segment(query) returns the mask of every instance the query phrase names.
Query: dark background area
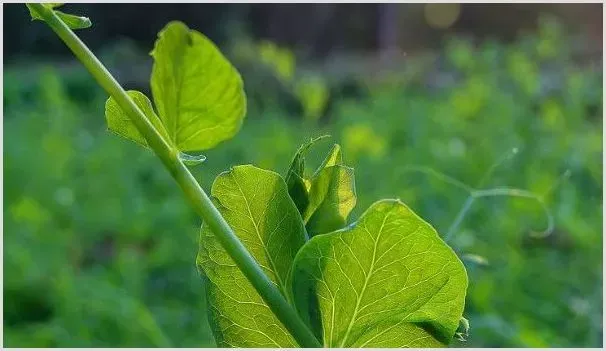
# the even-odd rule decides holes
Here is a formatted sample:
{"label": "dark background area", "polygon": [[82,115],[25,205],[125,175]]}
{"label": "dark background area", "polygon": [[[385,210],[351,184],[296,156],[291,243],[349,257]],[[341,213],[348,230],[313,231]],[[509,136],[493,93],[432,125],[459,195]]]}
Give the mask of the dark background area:
{"label": "dark background area", "polygon": [[[445,36],[466,35],[479,39],[494,38],[509,42],[516,39],[520,34],[536,31],[540,14],[550,14],[557,17],[570,32],[583,32],[589,39],[585,47],[578,48],[589,53],[601,52],[602,38],[602,4],[452,4],[458,7],[456,21],[446,28],[439,28],[428,23],[425,16],[426,4],[187,4],[186,4],[113,4],[109,6],[100,6],[93,4],[69,4],[64,7],[76,14],[81,13],[95,20],[95,30],[81,33],[82,37],[94,51],[109,43],[126,36],[144,48],[152,47],[155,38],[148,33],[156,32],[168,21],[178,19],[204,33],[219,45],[226,43],[235,30],[241,30],[256,38],[270,40],[282,45],[303,50],[312,58],[321,58],[334,51],[363,51],[388,49],[395,46],[405,51],[436,49]],[[4,42],[5,61],[24,55],[68,55],[62,44],[42,25],[31,25],[24,7],[19,4],[6,4],[4,10],[4,28],[7,35]]]}

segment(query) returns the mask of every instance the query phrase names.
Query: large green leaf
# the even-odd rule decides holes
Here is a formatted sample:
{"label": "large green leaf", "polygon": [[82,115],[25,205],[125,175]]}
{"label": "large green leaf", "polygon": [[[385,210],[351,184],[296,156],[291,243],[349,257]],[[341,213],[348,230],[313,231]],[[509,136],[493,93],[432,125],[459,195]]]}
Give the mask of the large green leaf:
{"label": "large green leaf", "polygon": [[[107,124],[109,129],[119,135],[142,145],[143,146],[148,147],[146,140],[139,132],[129,117],[118,105],[114,99],[110,97],[106,102],[105,109],[105,115]],[[143,93],[136,91],[128,91],[127,93],[156,129],[164,138],[168,137],[167,133],[162,123],[154,111],[151,102]]]}
{"label": "large green leaf", "polygon": [[319,306],[324,346],[333,347],[438,347],[451,341],[463,312],[467,283],[467,275],[464,267],[454,252],[443,242],[434,229],[398,200],[384,200],[374,203],[350,228],[313,237],[299,252],[296,258],[292,274],[292,291],[297,308],[306,320],[314,320],[315,316],[308,314],[315,298]]}
{"label": "large green leaf", "polygon": [[234,136],[241,127],[246,108],[246,101],[241,77],[237,71],[210,40],[199,32],[190,29],[182,22],[169,22],[160,33],[151,54],[154,60],[151,78],[151,87],[155,105],[173,144],[181,151],[192,151],[209,149],[221,142]]}
{"label": "large green leaf", "polygon": [[301,146],[296,153],[287,172],[286,179],[290,195],[301,213],[306,224],[307,232],[311,235],[330,232],[341,228],[345,225],[349,214],[356,204],[356,195],[353,168],[343,165],[341,150],[339,145],[335,144],[321,165],[311,177],[307,178],[304,173],[305,169],[305,161],[304,154],[314,143],[324,137],[320,137],[309,141]]}
{"label": "large green leaf", "polygon": [[[286,297],[288,279],[296,253],[306,240],[303,222],[294,204],[288,194],[284,180],[276,173],[248,165],[235,167],[231,170],[218,176],[213,185],[211,192],[215,204],[241,241],[260,265],[268,276]],[[238,347],[297,347],[296,342],[270,310],[250,283],[241,272],[206,225],[202,225],[197,265],[208,279],[207,289],[210,319],[218,345]]]}

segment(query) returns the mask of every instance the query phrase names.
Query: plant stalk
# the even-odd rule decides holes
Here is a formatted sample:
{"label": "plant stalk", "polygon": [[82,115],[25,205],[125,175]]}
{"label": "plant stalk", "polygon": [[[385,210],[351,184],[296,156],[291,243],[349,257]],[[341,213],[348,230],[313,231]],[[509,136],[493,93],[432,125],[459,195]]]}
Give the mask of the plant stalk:
{"label": "plant stalk", "polygon": [[456,231],[463,220],[465,216],[471,207],[476,197],[472,192],[468,197],[463,205],[461,209],[458,213],[455,219],[444,237],[444,241],[448,243],[453,235]]}
{"label": "plant stalk", "polygon": [[51,28],[63,41],[88,70],[101,86],[117,103],[127,114],[146,141],[153,152],[157,155],[179,185],[193,209],[200,215],[216,236],[223,247],[263,299],[272,311],[302,347],[321,347],[319,342],[294,309],[281,294],[277,287],[267,276],[256,261],[244,246],[180,158],[178,150],[171,146],[156,130],[143,113],[104,66],[79,38],[52,10],[45,7],[41,4],[29,4],[31,8],[37,12]]}

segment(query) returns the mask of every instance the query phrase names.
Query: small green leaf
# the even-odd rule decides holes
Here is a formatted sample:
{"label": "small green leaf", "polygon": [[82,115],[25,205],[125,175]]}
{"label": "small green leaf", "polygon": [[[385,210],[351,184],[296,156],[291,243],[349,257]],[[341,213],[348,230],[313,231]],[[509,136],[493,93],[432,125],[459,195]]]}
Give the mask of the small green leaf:
{"label": "small green leaf", "polygon": [[74,29],[83,29],[91,27],[92,23],[88,17],[78,16],[64,13],[55,9],[55,12],[61,20],[63,20],[69,28]]}
{"label": "small green leaf", "polygon": [[316,176],[324,169],[332,166],[339,165],[343,164],[343,160],[340,146],[337,144],[335,144],[323,162],[319,167],[314,174],[314,178]]}
{"label": "small green leaf", "polygon": [[342,165],[342,158],[339,145],[335,145],[311,180],[311,185],[309,191],[309,203],[303,217],[306,224],[307,231],[312,235],[330,232],[342,228],[346,223],[348,215],[355,206],[356,202],[355,182],[354,172],[353,168]]}
{"label": "small green leaf", "polygon": [[[110,97],[106,102],[105,109],[105,115],[108,126],[110,130],[123,137],[138,143],[143,146],[148,147],[147,142],[137,129],[125,112],[120,108],[113,98]],[[154,111],[151,102],[143,93],[136,91],[128,91],[127,93],[150,121],[159,133],[165,138],[167,138],[167,134],[160,120]]]}
{"label": "small green leaf", "polygon": [[[289,194],[296,206],[300,213],[304,213],[304,212],[308,205],[309,201],[307,192],[309,185],[307,180],[294,171],[288,173],[286,181],[289,190]],[[304,161],[301,162],[304,163]]]}
{"label": "small green leaf", "polygon": [[449,343],[454,335],[463,312],[467,283],[467,275],[463,265],[451,248],[444,243],[433,228],[398,200],[383,200],[373,204],[350,228],[314,237],[297,253],[291,278],[293,299],[300,314],[307,320],[313,320],[314,316],[308,313],[314,296],[318,301],[322,324],[322,339],[326,347],[437,347]]}
{"label": "small green leaf", "polygon": [[310,139],[311,140],[300,146],[294,156],[286,175],[286,181],[289,193],[301,214],[305,213],[305,211],[309,202],[308,195],[308,190],[310,183],[309,181],[305,179],[305,164],[304,153],[313,145],[319,141],[329,137],[327,134],[319,137]]}
{"label": "small green leaf", "polygon": [[349,214],[356,204],[356,197],[354,175],[353,169],[343,165],[341,150],[339,145],[335,144],[321,165],[310,179],[306,178],[304,174],[305,165],[304,154],[313,144],[324,137],[320,137],[302,145],[295,155],[288,171],[286,179],[289,189],[289,193],[303,217],[306,224],[307,232],[311,235],[330,232],[343,227],[346,223]]}
{"label": "small green leaf", "polygon": [[201,33],[190,29],[182,22],[170,22],[159,34],[151,55],[154,59],[151,78],[151,87],[154,100],[159,115],[174,145],[181,151],[195,151],[209,149],[234,136],[240,129],[246,111],[246,101],[242,80],[238,72],[211,41]]}
{"label": "small green leaf", "polygon": [[[63,3],[42,3],[42,5],[50,10],[53,10],[56,15],[71,29],[82,29],[90,27],[92,24],[89,18],[81,16],[72,15],[53,9],[59,7],[63,5]],[[29,10],[32,20],[45,20],[28,4],[26,4]]]}
{"label": "small green leaf", "polygon": [[[25,4],[29,11],[32,20],[40,20],[44,21],[44,19],[39,15],[37,11],[32,8],[30,4],[27,3]],[[57,7],[58,5],[56,4],[50,4],[50,7],[49,4],[46,4],[41,4],[44,6],[50,9],[54,8],[52,7]],[[57,5],[57,6],[53,6],[52,5]]]}
{"label": "small green leaf", "polygon": [[313,178],[310,189],[309,204],[304,218],[307,230],[310,235],[320,234],[330,232],[341,228],[346,224],[348,215],[355,206],[356,202],[356,197],[354,179],[354,169],[341,165],[335,165],[322,170],[317,177]]}
{"label": "small green leaf", "polygon": [[[212,187],[211,193],[215,204],[233,230],[268,276],[286,297],[288,279],[295,255],[306,239],[304,227],[301,217],[289,196],[285,182],[277,173],[247,165],[235,167],[218,176]],[[208,279],[207,290],[209,310],[209,320],[219,347],[297,347],[297,343],[271,311],[250,283],[241,272],[205,223],[201,231],[197,267]]]}

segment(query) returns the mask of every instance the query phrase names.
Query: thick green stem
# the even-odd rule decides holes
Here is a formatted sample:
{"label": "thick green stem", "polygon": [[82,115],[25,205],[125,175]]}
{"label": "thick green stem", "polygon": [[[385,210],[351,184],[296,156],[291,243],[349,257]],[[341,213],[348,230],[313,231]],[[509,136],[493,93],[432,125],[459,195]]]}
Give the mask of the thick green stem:
{"label": "thick green stem", "polygon": [[27,4],[38,13],[71,50],[103,88],[127,114],[153,151],[160,159],[180,186],[193,209],[202,217],[219,240],[223,247],[257,291],[272,311],[302,347],[320,347],[320,344],[308,327],[300,318],[296,312],[281,294],[276,286],[267,276],[238,238],[204,191],[180,159],[177,150],[164,140],[129,96],[103,65],[88,48],[54,12],[40,4]]}

